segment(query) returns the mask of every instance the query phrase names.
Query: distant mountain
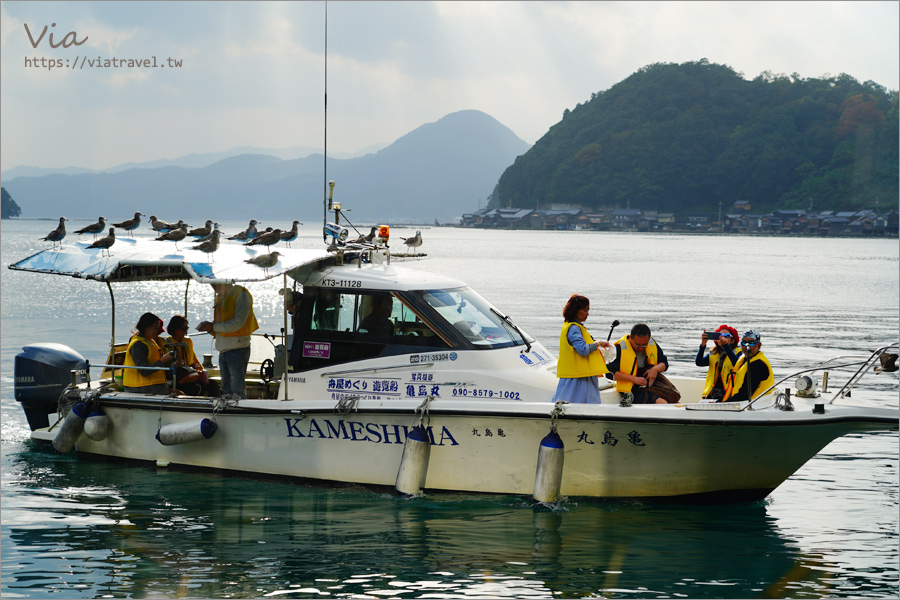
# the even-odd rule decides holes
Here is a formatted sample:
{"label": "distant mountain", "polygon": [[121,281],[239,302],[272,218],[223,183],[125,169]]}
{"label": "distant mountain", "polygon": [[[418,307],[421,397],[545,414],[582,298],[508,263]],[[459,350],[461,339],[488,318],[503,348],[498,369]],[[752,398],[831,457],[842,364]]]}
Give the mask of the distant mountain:
{"label": "distant mountain", "polygon": [[571,110],[523,155],[503,173],[489,207],[547,208],[552,203],[578,204],[586,208],[613,207],[660,210],[681,215],[691,212],[713,212],[745,200],[761,213],[777,209],[859,210],[898,202],[898,95],[872,81],[860,82],[847,74],[816,79],[764,73],[748,81],[729,67],[702,61],[679,64],[651,64]]}
{"label": "distant mountain", "polygon": [[[162,166],[101,173],[57,174],[4,180],[4,185],[18,200],[24,218],[51,218],[64,214],[70,218],[94,218],[102,214],[113,221],[139,210],[166,220],[235,219],[315,219],[321,217],[326,184],[321,153],[288,160],[261,154],[239,154],[202,167]],[[351,221],[397,223],[448,221],[474,208],[489,195],[503,170],[528,148],[528,144],[489,115],[469,109],[448,115],[436,122],[423,125],[379,151],[356,158],[340,159],[329,156],[327,178],[337,181],[334,199],[342,201]]]}
{"label": "distant mountain", "polygon": [[0,219],[14,218],[20,216],[20,208],[15,201],[6,190],[5,188],[0,187]]}
{"label": "distant mountain", "polygon": [[[162,159],[138,163],[130,162],[103,169],[91,169],[78,167],[50,168],[19,166],[3,171],[0,175],[5,183],[17,177],[38,177],[51,174],[59,174],[68,175],[84,173],[115,173],[134,168],[155,168],[167,166],[175,166],[189,168],[201,168],[227,158],[244,154],[258,154],[276,157],[285,160],[301,158],[317,153],[321,153],[323,149],[304,146],[281,148],[268,148],[248,146],[241,146],[223,152],[207,153],[193,153],[173,159]],[[388,144],[376,144],[352,153],[328,153],[336,158],[353,158],[376,152]]]}

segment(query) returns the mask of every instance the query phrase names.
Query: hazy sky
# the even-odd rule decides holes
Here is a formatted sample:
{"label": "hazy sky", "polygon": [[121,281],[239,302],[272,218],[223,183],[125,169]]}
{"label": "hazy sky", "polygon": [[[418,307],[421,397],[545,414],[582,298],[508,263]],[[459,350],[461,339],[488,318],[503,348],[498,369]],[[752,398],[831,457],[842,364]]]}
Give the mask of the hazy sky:
{"label": "hazy sky", "polygon": [[[353,152],[377,143],[389,143],[417,127],[464,108],[488,113],[532,144],[570,109],[650,63],[700,60],[729,65],[749,79],[764,71],[812,77],[844,73],[898,90],[900,46],[898,2],[328,2],[328,151]],[[237,146],[323,146],[325,2],[0,2],[0,169],[20,166],[105,168],[118,164],[225,150]],[[154,60],[159,67],[93,67],[86,61]]]}

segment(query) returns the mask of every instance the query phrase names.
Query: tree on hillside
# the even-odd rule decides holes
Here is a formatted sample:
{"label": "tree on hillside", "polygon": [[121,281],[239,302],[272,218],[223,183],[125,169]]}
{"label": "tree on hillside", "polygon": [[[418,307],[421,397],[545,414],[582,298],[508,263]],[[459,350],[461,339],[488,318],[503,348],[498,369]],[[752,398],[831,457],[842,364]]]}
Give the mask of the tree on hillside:
{"label": "tree on hillside", "polygon": [[21,213],[21,209],[6,190],[5,188],[0,188],[0,218],[4,219],[14,217],[18,217]]}
{"label": "tree on hillside", "polygon": [[588,209],[600,206],[624,206],[678,213],[709,211],[744,199],[761,211],[808,204],[811,196],[819,209],[871,207],[874,194],[884,199],[898,196],[897,157],[897,94],[869,81],[861,83],[847,74],[810,79],[766,72],[749,81],[725,65],[711,64],[706,59],[685,64],[651,64],[564,114],[564,118],[503,173],[494,192],[494,206],[534,208],[553,203],[577,203]]}

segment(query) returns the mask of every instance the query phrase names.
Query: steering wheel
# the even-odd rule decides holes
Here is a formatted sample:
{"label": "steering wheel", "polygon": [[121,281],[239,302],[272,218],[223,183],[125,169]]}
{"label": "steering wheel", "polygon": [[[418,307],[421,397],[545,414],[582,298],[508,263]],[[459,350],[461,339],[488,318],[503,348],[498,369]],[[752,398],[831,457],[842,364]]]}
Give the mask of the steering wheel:
{"label": "steering wheel", "polygon": [[260,372],[260,376],[262,381],[267,384],[273,380],[274,378],[275,367],[273,359],[266,359],[261,363]]}

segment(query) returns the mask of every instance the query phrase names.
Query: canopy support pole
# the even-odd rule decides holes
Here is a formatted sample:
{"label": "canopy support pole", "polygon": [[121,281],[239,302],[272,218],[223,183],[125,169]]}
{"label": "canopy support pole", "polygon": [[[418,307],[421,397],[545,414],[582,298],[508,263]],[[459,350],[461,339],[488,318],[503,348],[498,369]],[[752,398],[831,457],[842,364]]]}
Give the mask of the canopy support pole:
{"label": "canopy support pole", "polygon": [[111,300],[111,335],[110,350],[114,351],[116,343],[115,332],[115,300],[111,284],[108,280],[106,283],[110,294]]}
{"label": "canopy support pole", "polygon": [[284,395],[285,400],[289,400],[288,387],[288,366],[289,360],[288,335],[288,291],[287,272],[283,273],[283,318],[284,326],[282,330],[282,343],[284,348],[283,357],[284,362],[283,377]]}

